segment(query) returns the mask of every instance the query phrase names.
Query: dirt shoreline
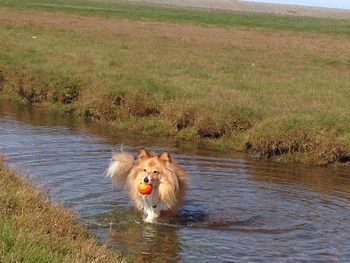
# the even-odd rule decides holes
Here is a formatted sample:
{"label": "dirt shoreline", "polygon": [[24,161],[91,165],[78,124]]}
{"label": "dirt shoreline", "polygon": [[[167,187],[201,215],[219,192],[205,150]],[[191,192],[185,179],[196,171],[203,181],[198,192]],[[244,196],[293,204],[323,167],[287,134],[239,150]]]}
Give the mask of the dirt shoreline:
{"label": "dirt shoreline", "polygon": [[249,2],[232,0],[201,0],[123,0],[126,2],[135,2],[142,3],[157,4],[169,6],[174,6],[187,7],[198,8],[213,9],[231,11],[264,13],[269,14],[280,15],[303,16],[324,18],[343,19],[350,19],[350,10],[342,9],[331,8],[311,7],[295,5],[274,4],[262,3]]}

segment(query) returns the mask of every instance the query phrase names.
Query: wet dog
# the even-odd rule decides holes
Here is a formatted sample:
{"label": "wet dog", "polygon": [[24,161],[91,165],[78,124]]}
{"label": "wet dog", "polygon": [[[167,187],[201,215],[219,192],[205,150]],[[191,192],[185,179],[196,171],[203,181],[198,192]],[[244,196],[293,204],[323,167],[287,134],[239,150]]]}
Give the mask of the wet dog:
{"label": "wet dog", "polygon": [[157,155],[149,152],[142,148],[136,158],[132,155],[123,152],[119,153],[114,153],[110,164],[107,170],[107,176],[113,179],[117,183],[125,185],[130,197],[133,201],[137,209],[144,213],[144,221],[150,223],[154,223],[160,218],[167,218],[175,215],[177,210],[182,206],[186,184],[186,175],[182,168],[177,164],[175,160],[171,158],[169,152],[163,152]]}

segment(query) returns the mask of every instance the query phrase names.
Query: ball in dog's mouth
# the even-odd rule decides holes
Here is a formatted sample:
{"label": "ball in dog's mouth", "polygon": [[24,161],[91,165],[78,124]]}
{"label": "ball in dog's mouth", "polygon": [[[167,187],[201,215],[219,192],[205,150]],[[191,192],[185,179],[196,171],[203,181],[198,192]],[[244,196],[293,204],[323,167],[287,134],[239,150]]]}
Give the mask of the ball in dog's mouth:
{"label": "ball in dog's mouth", "polygon": [[148,182],[145,182],[145,180],[141,182],[140,182],[138,186],[138,192],[143,195],[148,195],[152,192],[153,186],[153,185]]}

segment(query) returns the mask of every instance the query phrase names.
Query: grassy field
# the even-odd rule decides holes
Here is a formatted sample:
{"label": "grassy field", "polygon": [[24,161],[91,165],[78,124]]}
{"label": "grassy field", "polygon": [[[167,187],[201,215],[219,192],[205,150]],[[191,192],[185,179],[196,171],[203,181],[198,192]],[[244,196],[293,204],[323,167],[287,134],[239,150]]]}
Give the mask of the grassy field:
{"label": "grassy field", "polygon": [[97,243],[96,239],[90,236],[83,227],[77,224],[75,218],[67,211],[61,207],[50,204],[45,195],[31,187],[27,181],[23,179],[12,170],[6,167],[1,159],[0,162],[0,262],[106,262],[123,262],[122,257],[115,252],[111,252]]}
{"label": "grassy field", "polygon": [[16,100],[23,99],[36,104],[76,113],[88,118],[111,122],[112,127],[127,129],[135,133],[169,136],[196,142],[201,141],[210,148],[246,150],[253,155],[323,165],[337,162],[346,163],[350,160],[350,50],[350,21],[323,19],[286,17],[250,14],[201,11],[126,4],[115,1],[0,1],[0,67],[0,96]]}
{"label": "grassy field", "polygon": [[236,26],[252,28],[260,28],[284,30],[320,32],[335,34],[350,34],[349,21],[345,20],[323,19],[306,17],[284,16],[274,16],[256,13],[215,11],[203,9],[187,8],[177,8],[147,4],[137,3],[133,3],[117,0],[19,0],[0,0],[0,5],[25,10],[31,9],[35,10],[52,11],[60,11],[79,14],[83,15],[98,16],[113,18],[124,18],[136,20],[148,20],[169,22],[188,23],[203,25],[226,26]]}

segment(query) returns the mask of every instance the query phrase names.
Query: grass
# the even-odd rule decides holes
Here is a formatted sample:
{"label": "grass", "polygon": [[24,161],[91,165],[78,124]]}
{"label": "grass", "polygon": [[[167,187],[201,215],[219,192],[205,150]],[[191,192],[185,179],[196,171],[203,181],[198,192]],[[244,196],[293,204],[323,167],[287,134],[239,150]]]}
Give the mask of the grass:
{"label": "grass", "polygon": [[49,202],[45,194],[33,188],[26,180],[22,178],[14,171],[6,167],[1,159],[0,161],[0,261],[3,262],[116,262],[123,262],[122,257],[116,253],[109,251],[104,247],[99,245],[94,237],[90,236],[84,228],[76,223],[76,218],[66,210]]}
{"label": "grass", "polygon": [[99,16],[114,18],[124,18],[138,20],[152,20],[168,22],[189,23],[214,26],[224,26],[226,27],[235,26],[251,28],[257,28],[298,31],[331,33],[332,34],[350,34],[350,21],[337,19],[324,19],[307,17],[281,16],[242,12],[229,12],[190,8],[178,8],[137,3],[137,4],[128,3],[124,1],[114,0],[37,0],[0,0],[0,5],[27,10],[28,9],[51,11],[60,11],[73,13],[82,15]]}
{"label": "grass", "polygon": [[[59,6],[68,3],[63,1],[28,1],[20,8],[21,1],[0,1],[0,5],[13,6],[0,9],[0,96],[8,99],[23,100],[68,112],[73,112],[87,118],[110,122],[113,127],[127,129],[136,133],[158,136],[167,136],[203,143],[211,148],[245,150],[255,156],[297,161],[312,164],[348,163],[350,154],[350,117],[349,113],[350,88],[349,21],[283,17],[215,12],[202,11],[122,4],[114,1],[86,2],[84,10]],[[215,23],[226,16],[234,20],[242,16],[249,28],[241,23]],[[260,16],[270,20],[270,26],[262,26],[257,20]],[[185,19],[179,20],[181,12],[191,14]],[[81,5],[81,1],[71,1],[72,6]],[[90,11],[98,5],[103,10]],[[276,26],[279,19],[284,26]],[[128,11],[114,12],[119,8]]]}

